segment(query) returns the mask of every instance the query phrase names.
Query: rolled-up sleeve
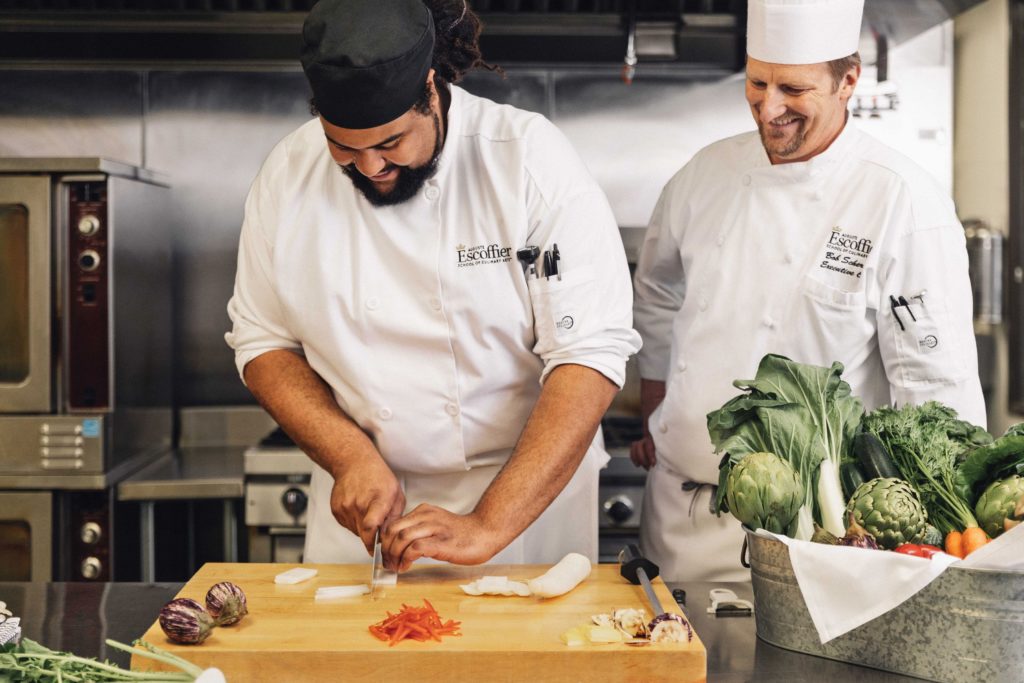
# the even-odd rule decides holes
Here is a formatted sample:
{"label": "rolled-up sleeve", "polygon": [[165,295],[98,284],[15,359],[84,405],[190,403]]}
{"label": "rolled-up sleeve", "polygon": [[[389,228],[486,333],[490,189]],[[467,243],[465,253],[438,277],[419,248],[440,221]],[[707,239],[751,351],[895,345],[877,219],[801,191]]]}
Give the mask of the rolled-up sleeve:
{"label": "rolled-up sleeve", "polygon": [[236,367],[244,383],[244,368],[252,360],[266,351],[285,349],[301,352],[301,344],[290,332],[277,292],[273,266],[273,239],[277,217],[272,195],[268,190],[270,169],[279,158],[279,153],[271,155],[251,187],[245,206],[245,211],[239,246],[236,276],[233,294],[228,304],[228,312],[233,328],[225,334],[226,343],[235,351]]}
{"label": "rolled-up sleeve", "polygon": [[537,338],[533,350],[544,362],[541,382],[558,364],[576,364],[596,369],[621,388],[625,382],[625,363],[641,346],[640,336],[632,327],[633,298],[628,266],[617,223],[606,198],[564,136],[549,122],[538,117],[530,142],[526,173],[528,212],[531,220],[529,243],[540,245],[542,250],[552,250],[556,244],[560,255],[558,267],[561,278],[538,278],[528,282]]}
{"label": "rolled-up sleeve", "polygon": [[663,191],[655,208],[644,239],[635,275],[636,299],[634,311],[636,326],[643,340],[643,347],[638,357],[638,365],[641,378],[665,382],[671,362],[673,320],[683,304],[685,293],[685,277],[678,244],[673,232],[672,200],[674,183],[670,183]]}

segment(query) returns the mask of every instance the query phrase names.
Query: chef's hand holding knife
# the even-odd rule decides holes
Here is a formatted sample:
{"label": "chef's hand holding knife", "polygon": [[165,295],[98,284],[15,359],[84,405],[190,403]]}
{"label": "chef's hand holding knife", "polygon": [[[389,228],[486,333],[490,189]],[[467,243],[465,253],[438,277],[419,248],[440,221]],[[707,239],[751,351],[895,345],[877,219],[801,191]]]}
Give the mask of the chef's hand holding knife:
{"label": "chef's hand holding knife", "polygon": [[331,497],[331,511],[340,524],[360,537],[370,556],[372,556],[374,537],[378,529],[383,530],[389,521],[400,517],[405,507],[405,496],[395,476],[379,454],[375,452],[366,457],[348,458],[338,463],[331,473],[334,481]]}

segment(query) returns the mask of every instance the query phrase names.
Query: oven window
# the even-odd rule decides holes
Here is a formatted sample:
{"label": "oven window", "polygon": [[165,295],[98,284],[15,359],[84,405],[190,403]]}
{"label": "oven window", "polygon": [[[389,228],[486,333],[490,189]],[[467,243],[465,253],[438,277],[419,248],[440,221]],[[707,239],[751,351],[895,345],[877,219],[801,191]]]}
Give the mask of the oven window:
{"label": "oven window", "polygon": [[[0,383],[20,383],[29,378],[29,330],[28,211],[23,205],[0,205]],[[4,570],[0,567],[0,576]]]}
{"label": "oven window", "polygon": [[0,581],[32,581],[31,531],[28,523],[23,521],[0,521],[0,558],[4,558],[0,565]]}

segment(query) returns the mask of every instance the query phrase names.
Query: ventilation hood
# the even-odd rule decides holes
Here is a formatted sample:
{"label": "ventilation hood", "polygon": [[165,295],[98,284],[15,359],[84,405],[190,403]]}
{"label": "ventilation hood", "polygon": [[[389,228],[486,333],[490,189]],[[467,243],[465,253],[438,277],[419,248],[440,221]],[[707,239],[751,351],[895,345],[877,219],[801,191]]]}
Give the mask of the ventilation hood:
{"label": "ventilation hood", "polygon": [[[299,33],[302,21],[315,0],[0,0],[0,64],[7,66],[88,63],[131,63],[295,66],[299,49]],[[470,2],[486,24],[481,43],[487,60],[500,64],[568,65],[622,63],[627,70],[636,63],[670,68],[711,67],[734,71],[742,67],[746,9],[746,0],[475,0]],[[981,2],[977,0],[865,0],[865,33],[870,37],[884,36],[892,47]]]}

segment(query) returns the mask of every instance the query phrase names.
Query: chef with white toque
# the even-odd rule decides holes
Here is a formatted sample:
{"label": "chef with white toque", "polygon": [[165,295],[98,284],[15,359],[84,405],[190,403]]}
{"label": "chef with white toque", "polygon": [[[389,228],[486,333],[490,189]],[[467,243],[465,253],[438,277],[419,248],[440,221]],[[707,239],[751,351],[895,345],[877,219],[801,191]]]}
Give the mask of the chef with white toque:
{"label": "chef with white toque", "polygon": [[868,408],[938,400],[956,409],[961,418],[985,426],[986,414],[978,375],[964,234],[950,198],[922,168],[854,126],[846,108],[861,73],[858,49],[864,0],[749,0],[745,92],[757,129],[704,147],[667,183],[652,215],[635,276],[637,326],[645,343],[639,357],[645,436],[630,449],[634,463],[650,470],[642,506],[641,546],[669,581],[730,581],[750,578],[739,562],[743,533],[735,518],[710,512],[721,455],[714,454],[705,417],[739,392],[731,382],[754,377],[761,357],[770,352],[824,368],[839,360],[845,367],[843,377]]}

